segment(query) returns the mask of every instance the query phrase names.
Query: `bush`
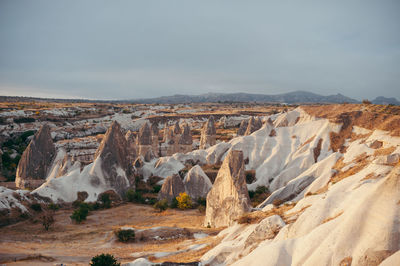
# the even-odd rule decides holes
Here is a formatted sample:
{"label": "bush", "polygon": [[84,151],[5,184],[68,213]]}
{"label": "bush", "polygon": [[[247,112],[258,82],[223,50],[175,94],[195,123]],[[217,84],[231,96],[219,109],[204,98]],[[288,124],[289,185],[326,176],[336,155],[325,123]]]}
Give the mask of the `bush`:
{"label": "bush", "polygon": [[206,211],[206,207],[202,205],[199,205],[198,207],[198,211],[202,214],[204,214]]}
{"label": "bush", "polygon": [[30,206],[30,208],[37,212],[43,211],[42,210],[41,205],[38,203],[32,203]]}
{"label": "bush", "polygon": [[107,254],[100,254],[102,255],[98,255],[92,258],[90,264],[92,266],[120,266],[120,263],[115,259],[113,255]]}
{"label": "bush", "polygon": [[110,198],[110,195],[106,194],[102,194],[100,200],[102,204],[103,208],[110,208],[111,206],[111,202],[112,202]]}
{"label": "bush", "polygon": [[178,208],[183,210],[186,209],[192,208],[192,201],[189,195],[185,192],[181,193],[180,193],[178,197],[176,197],[177,202],[178,200]]}
{"label": "bush", "polygon": [[14,123],[29,123],[37,121],[33,118],[29,117],[21,117],[19,118],[14,118],[13,121],[14,119]]}
{"label": "bush", "polygon": [[77,223],[81,223],[82,221],[86,220],[87,216],[89,212],[89,209],[87,208],[78,208],[80,209],[76,209],[70,217],[73,220]]}
{"label": "bush", "polygon": [[143,198],[142,193],[136,191],[136,193],[133,189],[129,189],[125,194],[126,199],[130,202],[143,203],[144,203],[144,199]]}
{"label": "bush", "polygon": [[170,206],[170,208],[174,208],[172,209],[178,208],[178,202],[176,198],[174,198],[171,203]]}
{"label": "bush", "polygon": [[203,198],[201,197],[197,199],[197,204],[201,206],[204,206],[205,208],[207,201],[206,203],[206,198]]}
{"label": "bush", "polygon": [[153,188],[153,193],[158,193],[161,189],[162,186],[160,185],[154,185]]}
{"label": "bush", "polygon": [[52,213],[46,213],[44,214],[40,217],[42,224],[46,231],[48,231],[51,225],[55,222],[54,217]]}
{"label": "bush", "polygon": [[168,207],[168,201],[166,199],[162,199],[164,200],[161,200],[155,203],[153,206],[155,209],[159,210],[159,212],[161,212],[167,209]]}
{"label": "bush", "polygon": [[124,242],[133,241],[135,238],[135,233],[133,229],[121,229],[114,231],[114,233],[119,240],[119,241]]}
{"label": "bush", "polygon": [[55,211],[59,209],[60,208],[58,204],[54,203],[50,203],[48,206],[49,209]]}

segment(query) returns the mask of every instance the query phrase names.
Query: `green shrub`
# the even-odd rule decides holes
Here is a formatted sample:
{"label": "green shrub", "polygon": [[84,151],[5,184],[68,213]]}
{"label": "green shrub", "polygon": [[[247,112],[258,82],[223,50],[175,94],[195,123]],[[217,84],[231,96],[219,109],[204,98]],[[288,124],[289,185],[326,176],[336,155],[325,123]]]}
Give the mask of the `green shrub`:
{"label": "green shrub", "polygon": [[256,191],[255,191],[257,194],[268,193],[268,191],[267,187],[263,186],[257,186]]}
{"label": "green shrub", "polygon": [[111,202],[112,202],[110,198],[110,195],[106,194],[102,194],[100,200],[102,204],[103,208],[110,208],[111,206]]}
{"label": "green shrub", "polygon": [[135,191],[133,189],[129,189],[125,194],[126,199],[130,202],[143,203],[144,203],[144,199],[141,192]]}
{"label": "green shrub", "polygon": [[192,201],[189,195],[185,192],[181,193],[180,193],[178,197],[176,197],[177,202],[178,200],[178,208],[184,210],[184,209],[188,209],[192,208]]}
{"label": "green shrub", "polygon": [[133,229],[119,229],[115,231],[114,232],[114,233],[119,240],[119,241],[124,242],[133,241],[135,238],[135,233]]}
{"label": "green shrub", "polygon": [[203,198],[201,197],[197,199],[197,204],[200,206],[206,206],[206,201],[207,203],[206,198]]}
{"label": "green shrub", "polygon": [[178,200],[175,198],[174,198],[171,203],[170,206],[170,208],[174,208],[172,209],[177,208],[178,208]]}
{"label": "green shrub", "polygon": [[30,206],[31,209],[37,212],[38,212],[42,211],[41,205],[38,203],[32,203]]}
{"label": "green shrub", "polygon": [[55,222],[54,218],[53,213],[52,213],[49,212],[45,213],[40,217],[42,224],[46,231],[48,231],[51,225]]}
{"label": "green shrub", "polygon": [[161,212],[167,209],[168,207],[168,201],[166,199],[162,199],[164,200],[161,200],[155,203],[153,206],[155,209],[159,210],[159,212]]}
{"label": "green shrub", "polygon": [[90,264],[92,266],[120,266],[120,263],[115,259],[113,255],[107,254],[100,254],[102,255],[98,255],[92,258]]}
{"label": "green shrub", "polygon": [[158,193],[161,189],[162,186],[160,185],[154,185],[153,188],[153,193]]}
{"label": "green shrub", "polygon": [[58,204],[54,203],[50,203],[48,206],[49,209],[55,211],[59,209],[60,208]]}
{"label": "green shrub", "polygon": [[89,212],[89,209],[87,208],[78,208],[80,209],[76,209],[70,217],[73,220],[77,223],[81,223],[82,221],[86,220],[87,216]]}

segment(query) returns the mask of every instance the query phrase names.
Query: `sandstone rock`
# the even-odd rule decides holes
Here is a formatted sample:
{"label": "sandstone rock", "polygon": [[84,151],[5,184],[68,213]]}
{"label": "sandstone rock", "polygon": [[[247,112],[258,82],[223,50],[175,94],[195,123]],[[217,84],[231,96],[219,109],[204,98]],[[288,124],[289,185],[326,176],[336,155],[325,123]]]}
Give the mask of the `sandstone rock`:
{"label": "sandstone rock", "polygon": [[180,192],[181,193],[185,192],[185,188],[181,178],[176,174],[173,175],[168,177],[167,177],[164,182],[158,194],[158,199],[160,200],[162,199],[166,199],[170,202],[178,196]]}
{"label": "sandstone rock", "polygon": [[210,116],[208,120],[204,125],[201,134],[200,145],[200,149],[206,149],[216,144],[216,131],[214,117],[212,116]]}
{"label": "sandstone rock", "polygon": [[140,130],[139,131],[137,142],[139,147],[138,155],[140,155],[144,157],[148,151],[152,149],[152,136],[150,126],[149,127],[148,123],[144,123]]}
{"label": "sandstone rock", "polygon": [[97,179],[102,178],[107,186],[112,188],[121,195],[129,188],[135,185],[133,174],[132,163],[131,157],[128,155],[127,142],[121,131],[120,125],[115,120],[106,133],[100,145],[95,154],[95,161],[99,158],[101,159],[101,168],[103,173],[103,177],[92,177],[92,183],[94,184],[99,183]]}
{"label": "sandstone rock", "polygon": [[151,127],[152,137],[152,149],[154,156],[158,157],[159,155],[159,129],[157,123],[152,123]]}
{"label": "sandstone rock", "polygon": [[179,145],[179,152],[184,153],[186,153],[192,151],[192,147],[193,141],[192,137],[191,130],[188,124],[185,124],[183,127],[183,131],[182,135],[181,135],[178,143]]}
{"label": "sandstone rock", "polygon": [[254,117],[251,117],[248,123],[248,125],[245,133],[243,134],[245,135],[249,135],[258,130],[262,127],[262,122],[259,118],[255,119]]}
{"label": "sandstone rock", "polygon": [[181,129],[179,123],[179,121],[176,121],[176,122],[173,129],[175,135],[180,135],[181,133]]}
{"label": "sandstone rock", "polygon": [[86,200],[88,197],[88,193],[85,191],[81,191],[77,192],[77,200],[82,202]]}
{"label": "sandstone rock", "polygon": [[30,143],[23,153],[19,162],[18,167],[16,173],[16,180],[15,180],[17,188],[29,188],[33,189],[39,187],[45,180],[52,165],[52,162],[56,153],[55,146],[52,140],[50,132],[50,127],[47,125],[43,125],[40,129],[34,136]]}
{"label": "sandstone rock", "polygon": [[370,148],[375,149],[381,148],[383,146],[383,142],[381,141],[376,140],[372,142],[369,146]]}
{"label": "sandstone rock", "polygon": [[204,172],[200,166],[196,165],[190,169],[183,181],[187,194],[193,199],[203,198],[207,198],[206,197],[212,186],[212,184],[209,178],[208,177]]}
{"label": "sandstone rock", "polygon": [[153,152],[154,151],[150,149],[150,150],[147,151],[144,157],[144,161],[147,162],[149,162],[155,158],[156,158],[156,157]]}
{"label": "sandstone rock", "polygon": [[101,201],[103,195],[108,195],[111,201],[114,202],[120,202],[122,199],[120,195],[118,194],[113,190],[109,190],[105,191],[99,194],[97,200],[98,202],[102,202]]}
{"label": "sandstone rock", "polygon": [[239,136],[244,136],[245,133],[247,129],[249,120],[245,119],[246,120],[242,120],[242,122],[240,124],[237,134]]}
{"label": "sandstone rock", "polygon": [[136,140],[135,136],[131,130],[128,130],[128,131],[125,136],[126,142],[127,140],[128,149],[128,153],[130,156],[133,161],[136,157],[137,156],[136,151]]}
{"label": "sandstone rock", "polygon": [[285,223],[279,215],[272,215],[262,220],[248,237],[245,242],[245,246],[257,245],[259,243],[267,239],[273,239],[277,234],[280,230],[282,228],[286,225]]}
{"label": "sandstone rock", "polygon": [[207,196],[207,206],[206,211],[205,226],[218,227],[228,226],[233,224],[234,220],[251,210],[251,204],[248,193],[245,176],[243,153],[242,151],[231,150],[225,159],[219,171],[213,186]]}

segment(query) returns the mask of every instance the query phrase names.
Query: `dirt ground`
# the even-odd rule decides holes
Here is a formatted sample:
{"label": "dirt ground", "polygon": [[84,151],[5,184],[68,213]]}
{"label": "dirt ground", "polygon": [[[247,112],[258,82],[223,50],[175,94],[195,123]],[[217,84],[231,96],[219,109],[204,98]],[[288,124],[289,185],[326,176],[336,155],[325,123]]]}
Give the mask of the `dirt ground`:
{"label": "dirt ground", "polygon": [[[0,262],[9,265],[53,265],[63,263],[69,265],[87,265],[93,256],[103,253],[109,253],[113,255],[122,263],[130,262],[137,258],[142,257],[150,258],[154,262],[172,261],[177,262],[187,262],[198,261],[203,254],[216,244],[214,237],[220,230],[210,229],[201,226],[205,216],[197,210],[188,210],[184,211],[171,209],[159,214],[151,206],[127,203],[110,209],[96,211],[92,211],[83,224],[74,224],[69,217],[73,210],[58,210],[55,215],[55,222],[49,230],[45,231],[41,223],[30,220],[0,228]],[[138,240],[130,243],[119,243],[114,235],[113,230],[123,226],[129,226],[138,229],[143,229],[164,226],[185,228],[192,233],[202,233],[203,238],[196,238],[190,236],[169,240],[154,240],[142,242]]]}

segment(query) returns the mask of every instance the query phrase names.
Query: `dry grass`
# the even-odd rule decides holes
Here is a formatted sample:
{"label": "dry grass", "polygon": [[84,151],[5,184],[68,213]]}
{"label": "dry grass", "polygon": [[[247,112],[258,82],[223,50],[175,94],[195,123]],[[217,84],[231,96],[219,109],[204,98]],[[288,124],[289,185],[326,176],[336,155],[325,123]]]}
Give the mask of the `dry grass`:
{"label": "dry grass", "polygon": [[340,262],[339,266],[351,266],[352,262],[352,257],[346,257]]}
{"label": "dry grass", "polygon": [[333,216],[328,218],[323,221],[322,221],[321,225],[322,224],[326,223],[338,217],[343,214],[343,211],[340,212]]}
{"label": "dry grass", "polygon": [[284,204],[271,210],[265,212],[263,211],[256,211],[245,214],[242,216],[237,220],[239,224],[253,224],[258,223],[262,220],[268,217],[273,215],[277,215],[281,216],[284,221],[287,222],[289,217],[293,215],[287,216],[284,213],[291,209],[297,204],[293,203],[290,203],[292,204]]}
{"label": "dry grass", "polygon": [[306,145],[310,143],[315,139],[316,135],[313,136],[300,145],[299,149],[300,149]]}
{"label": "dry grass", "polygon": [[348,177],[356,174],[366,167],[370,162],[368,159],[370,157],[363,153],[353,160],[355,164],[354,166],[350,168],[345,171],[340,171],[340,170],[332,176],[330,182],[334,184]]}
{"label": "dry grass", "polygon": [[371,173],[369,174],[362,179],[361,180],[361,181],[370,180],[377,179],[381,177],[381,175],[378,175],[374,173]]}
{"label": "dry grass", "polygon": [[381,148],[374,151],[374,156],[384,156],[388,155],[392,153],[396,150],[396,147],[392,146],[392,147],[385,148]]}
{"label": "dry grass", "polygon": [[322,143],[323,139],[321,139],[323,138],[319,139],[317,146],[313,149],[313,152],[315,163],[318,161],[318,158],[320,154],[321,150]]}

